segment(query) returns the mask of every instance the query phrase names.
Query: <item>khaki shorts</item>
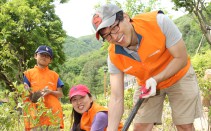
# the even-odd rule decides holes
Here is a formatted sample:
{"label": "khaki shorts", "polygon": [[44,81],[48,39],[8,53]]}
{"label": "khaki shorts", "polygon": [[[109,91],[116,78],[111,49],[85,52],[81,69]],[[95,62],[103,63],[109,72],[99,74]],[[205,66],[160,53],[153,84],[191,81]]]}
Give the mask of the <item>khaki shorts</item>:
{"label": "khaki shorts", "polygon": [[[172,115],[172,119],[175,125],[189,124],[194,122],[194,119],[200,117],[202,114],[202,108],[201,104],[200,93],[195,73],[192,66],[191,66],[185,76],[176,83],[173,85],[165,89],[160,90],[160,94],[149,98],[147,99],[143,102],[134,119],[134,123],[147,123],[162,124],[161,119],[162,115],[163,105],[166,95],[168,96],[169,103],[171,108]],[[140,87],[135,90],[134,94],[134,98],[133,100],[135,104],[138,99],[139,99],[140,92],[139,90]]]}

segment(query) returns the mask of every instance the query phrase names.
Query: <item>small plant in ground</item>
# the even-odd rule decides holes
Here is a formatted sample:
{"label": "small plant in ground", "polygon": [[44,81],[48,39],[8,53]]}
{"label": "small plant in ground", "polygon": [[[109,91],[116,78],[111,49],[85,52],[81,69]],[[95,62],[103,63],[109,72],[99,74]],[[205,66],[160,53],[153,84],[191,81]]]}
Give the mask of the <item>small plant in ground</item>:
{"label": "small plant in ground", "polygon": [[[24,130],[24,126],[23,122],[22,111],[23,104],[21,96],[22,94],[22,90],[23,86],[17,86],[16,84],[16,91],[12,92],[10,92],[7,90],[3,91],[3,98],[9,99],[7,100],[9,101],[0,106],[0,123],[4,123],[0,126],[0,130],[4,131],[5,130]],[[14,126],[11,126],[12,125]]]}
{"label": "small plant in ground", "polygon": [[72,110],[72,104],[63,104],[62,106],[63,112],[64,118],[63,116],[64,122],[64,128],[65,126],[64,131],[70,131],[71,127],[70,128],[70,124],[71,126],[70,121]]}

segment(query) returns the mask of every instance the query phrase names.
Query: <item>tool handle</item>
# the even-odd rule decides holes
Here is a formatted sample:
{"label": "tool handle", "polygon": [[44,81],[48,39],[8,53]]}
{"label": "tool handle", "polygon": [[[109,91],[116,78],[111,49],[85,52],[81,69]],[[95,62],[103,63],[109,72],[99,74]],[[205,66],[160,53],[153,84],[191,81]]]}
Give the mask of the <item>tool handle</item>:
{"label": "tool handle", "polygon": [[144,99],[142,98],[143,99],[139,99],[136,103],[134,107],[126,121],[122,130],[123,131],[127,131],[130,125],[133,120],[133,119],[135,116],[138,110],[142,103],[143,103]]}

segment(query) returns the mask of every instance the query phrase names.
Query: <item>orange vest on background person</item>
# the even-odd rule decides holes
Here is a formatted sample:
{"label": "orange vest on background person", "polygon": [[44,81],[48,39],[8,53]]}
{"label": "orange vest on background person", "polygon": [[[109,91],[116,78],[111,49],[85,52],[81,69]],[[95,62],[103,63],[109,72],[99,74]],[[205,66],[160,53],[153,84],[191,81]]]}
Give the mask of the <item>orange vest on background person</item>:
{"label": "orange vest on background person", "polygon": [[[81,119],[80,123],[80,127],[82,130],[89,131],[91,130],[91,127],[96,114],[99,112],[108,112],[108,109],[105,107],[101,106],[94,102],[93,103],[91,107],[88,111],[83,113]],[[122,131],[121,130],[123,126],[123,125],[121,122],[119,125],[118,131]],[[104,130],[106,131],[106,129]]]}
{"label": "orange vest on background person", "polygon": [[[24,74],[27,78],[29,81],[31,85],[30,86],[33,92],[44,89],[47,85],[48,87],[48,89],[55,91],[57,90],[57,84],[59,76],[57,73],[51,70],[47,67],[44,69],[42,69],[37,66],[36,66],[32,69],[30,69],[24,72]],[[62,108],[59,100],[56,96],[52,95],[48,95],[44,96],[44,103],[47,108],[52,109],[52,113],[56,113],[58,117],[57,121],[60,117],[60,128],[64,129],[63,115]],[[47,125],[52,125],[49,118],[47,117],[41,116],[39,125],[33,125],[27,118],[24,120],[25,126],[25,128],[28,129],[38,126]],[[29,108],[32,108],[36,109],[37,104],[33,103],[32,102]],[[32,118],[35,118],[36,116],[34,111],[30,111],[30,114]],[[58,115],[57,113],[58,111]]]}
{"label": "orange vest on background person", "polygon": [[[163,71],[173,58],[172,56],[166,47],[165,39],[166,41],[166,39],[159,26],[157,23],[156,17],[158,13],[158,11],[153,11],[155,12],[151,12],[137,15],[132,20],[132,25],[133,25],[138,37],[140,41],[140,45],[137,52],[141,60],[141,62],[138,61],[131,57],[131,55],[126,52],[121,46],[113,44],[110,44],[109,48],[108,49],[110,58],[113,64],[120,70],[127,74],[129,74],[135,76],[139,85],[144,85],[146,80],[158,74],[162,71]],[[168,79],[161,82],[157,84],[157,89],[161,89],[166,88],[174,84],[175,83],[185,75],[188,70],[190,66],[190,60],[188,56],[187,60],[188,59],[187,65],[174,75]]]}

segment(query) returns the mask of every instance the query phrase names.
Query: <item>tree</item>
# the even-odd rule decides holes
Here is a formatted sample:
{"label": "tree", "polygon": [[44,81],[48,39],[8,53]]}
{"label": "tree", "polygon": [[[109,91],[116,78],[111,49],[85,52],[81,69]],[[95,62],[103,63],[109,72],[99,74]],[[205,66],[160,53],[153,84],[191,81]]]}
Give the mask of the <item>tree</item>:
{"label": "tree", "polygon": [[211,32],[210,34],[211,26],[211,3],[205,0],[172,0],[176,6],[175,9],[177,10],[182,7],[186,9],[191,15],[192,12],[199,23],[200,27],[202,32],[206,38],[209,44],[211,45]]}
{"label": "tree", "polygon": [[203,45],[199,52],[202,52],[204,48],[205,49],[209,49],[209,45],[205,38],[203,41],[202,37],[203,35],[202,33],[199,25],[195,20],[190,17],[193,15],[189,14],[188,14],[183,16],[175,20],[174,21],[177,26],[180,30],[183,35],[183,39],[185,42],[188,53],[189,54],[192,56],[193,55],[195,55],[200,46],[199,46],[201,42],[201,45]]}
{"label": "tree", "polygon": [[[5,0],[0,2],[0,10],[1,8],[0,17],[1,21],[0,22],[0,81],[4,83],[5,87],[11,91],[13,91],[14,87],[13,82],[16,81],[21,84],[22,82],[23,71],[34,66],[35,62],[33,56],[34,56],[34,52],[38,46],[44,44],[49,46],[53,48],[54,54],[54,59],[51,65],[54,67],[64,62],[65,58],[63,50],[62,52],[63,45],[62,45],[65,39],[66,35],[65,31],[62,28],[62,23],[58,16],[55,13],[54,9],[53,0],[44,0],[40,1],[28,0]],[[66,2],[65,0],[60,0],[61,3]]]}
{"label": "tree", "polygon": [[105,59],[101,57],[102,58],[98,58],[91,61],[88,61],[84,66],[83,70],[81,72],[81,77],[80,84],[81,82],[88,86],[93,94],[97,97],[97,95],[103,93],[104,86],[103,85],[103,70],[101,70],[102,67],[106,65],[106,59]]}

